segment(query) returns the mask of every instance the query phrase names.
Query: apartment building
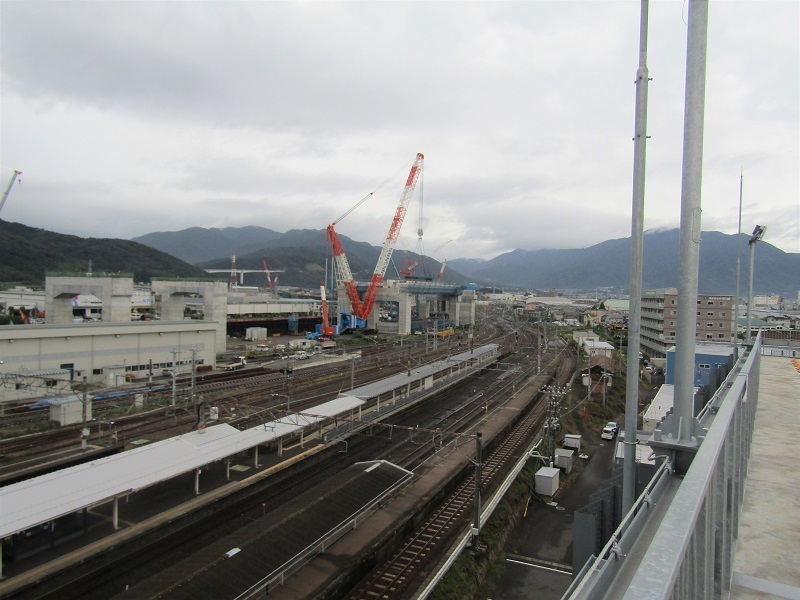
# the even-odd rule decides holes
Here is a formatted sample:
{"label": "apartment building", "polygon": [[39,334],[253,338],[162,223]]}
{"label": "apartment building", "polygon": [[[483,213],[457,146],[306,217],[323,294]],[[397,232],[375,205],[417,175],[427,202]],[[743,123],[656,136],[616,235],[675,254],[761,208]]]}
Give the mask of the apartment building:
{"label": "apartment building", "polygon": [[[676,288],[652,291],[643,295],[641,311],[641,344],[643,352],[656,360],[665,361],[667,350],[674,345],[678,318],[678,294]],[[696,306],[696,337],[697,341],[730,343],[734,341],[734,305],[732,296],[698,294]]]}

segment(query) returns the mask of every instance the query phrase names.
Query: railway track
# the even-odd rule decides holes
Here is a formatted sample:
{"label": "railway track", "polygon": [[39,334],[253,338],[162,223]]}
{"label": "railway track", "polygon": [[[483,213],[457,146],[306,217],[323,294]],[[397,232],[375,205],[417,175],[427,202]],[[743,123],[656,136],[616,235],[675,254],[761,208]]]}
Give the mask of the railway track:
{"label": "railway track", "polygon": [[[442,414],[427,415],[433,425],[437,423],[441,429],[449,432],[463,430],[480,418],[482,413],[491,408],[492,403],[496,402],[503,387],[513,386],[516,379],[524,375],[524,370],[520,368],[518,376],[514,370],[503,374],[494,373],[491,385],[487,383],[483,396],[475,395],[451,410],[436,409],[434,404],[422,409],[416,415],[412,410],[406,415],[398,416],[398,423],[409,425],[421,422],[424,411],[437,410]],[[421,439],[411,440],[404,446],[392,444],[385,436],[382,440],[370,439],[366,436],[356,436],[351,445],[349,454],[332,454],[333,464],[345,465],[348,461],[357,459],[358,455],[373,458],[377,455],[394,456],[399,464],[402,456],[408,465],[415,468],[425,468],[425,461],[433,452],[433,444],[421,443]],[[290,485],[291,489],[287,492],[289,482],[285,481],[272,492],[259,496],[259,502],[252,507],[239,506],[235,514],[219,517],[219,525],[222,529],[217,533],[212,533],[213,528],[210,520],[204,521],[202,531],[185,532],[194,548],[202,535],[212,539],[228,531],[238,519],[245,528],[251,525],[263,511],[262,504],[264,498],[269,498],[270,506],[281,501],[271,494],[296,495],[296,486],[310,485],[322,475],[317,468],[308,465]],[[241,385],[236,387],[238,406],[247,405],[252,400],[254,409],[262,408],[258,401],[259,395],[264,396],[267,385]],[[373,364],[365,365],[365,376],[385,377],[389,374],[384,360],[384,367]],[[304,377],[310,384],[312,397],[320,385],[320,379],[332,376],[326,372],[315,377]],[[292,408],[301,409],[305,400],[296,397],[305,386],[298,383],[298,388],[292,390]],[[490,466],[490,457],[485,468],[484,486],[492,485],[494,465]],[[176,557],[184,555],[187,549],[184,544],[176,542],[174,551]],[[164,564],[163,545],[159,542],[159,555],[150,558],[160,564]],[[138,435],[142,435],[150,425],[144,418],[138,424]],[[532,338],[525,333],[516,341],[520,345],[527,345]],[[186,412],[184,427],[197,416]],[[110,597],[110,594],[97,590],[93,597]],[[342,376],[338,375],[340,381],[331,383],[338,391],[341,387]],[[394,357],[403,358],[407,350],[395,352]],[[466,385],[459,392],[460,396],[469,395]],[[382,357],[391,356],[389,352],[381,353]],[[327,465],[324,471],[329,473],[331,466]],[[509,339],[508,348],[514,344]],[[314,403],[313,397],[307,402]],[[163,420],[163,407],[160,414]],[[128,431],[134,431],[133,425]],[[413,578],[408,574],[408,581]],[[179,418],[173,415],[172,419]]]}
{"label": "railway track", "polygon": [[[195,383],[195,396],[208,406],[215,405],[221,408],[222,417],[228,417],[230,423],[238,427],[252,426],[264,421],[265,414],[276,407],[275,396],[290,396],[294,411],[306,409],[317,403],[335,398],[343,389],[366,384],[403,371],[410,359],[414,366],[438,360],[452,352],[464,350],[456,345],[452,348],[440,342],[441,349],[430,349],[424,342],[413,341],[402,345],[372,344],[357,348],[362,354],[352,371],[349,363],[343,369],[341,363],[294,369],[290,360],[274,361],[256,368],[197,376]],[[96,390],[91,393],[100,397],[93,401],[93,421],[88,424],[91,432],[88,440],[89,444],[123,442],[144,438],[154,441],[187,432],[198,422],[196,407],[192,402],[189,379],[180,378],[183,385],[173,397],[172,382],[160,382],[136,388]],[[80,424],[0,440],[0,460],[10,462],[75,446],[81,442]],[[0,433],[25,425],[30,428],[47,427],[49,416],[48,409],[37,409],[34,414],[28,414],[33,403],[21,403],[12,414],[0,417]],[[119,414],[119,410],[132,410],[136,394],[143,394],[145,405],[156,407],[130,415]],[[506,333],[494,325],[487,328],[487,342],[497,340]],[[231,408],[237,409],[244,417],[227,412]]]}
{"label": "railway track", "polygon": [[[381,599],[386,600],[408,598],[429,574],[429,565],[435,565],[456,536],[470,521],[473,511],[476,484],[480,486],[482,496],[489,496],[500,483],[505,475],[522,454],[544,422],[547,407],[545,402],[536,401],[530,411],[485,459],[481,467],[480,478],[472,477],[466,480],[439,505],[413,533],[406,538],[392,557],[377,568],[348,596],[349,600]],[[569,378],[575,363],[573,357],[566,357],[556,368],[551,380],[562,386]],[[541,391],[537,400],[541,398]]]}

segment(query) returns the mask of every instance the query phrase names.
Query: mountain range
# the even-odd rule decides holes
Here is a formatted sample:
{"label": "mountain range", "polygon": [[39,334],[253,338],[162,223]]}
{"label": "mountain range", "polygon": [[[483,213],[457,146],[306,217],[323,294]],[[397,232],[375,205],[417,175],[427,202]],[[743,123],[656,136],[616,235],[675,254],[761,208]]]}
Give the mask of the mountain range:
{"label": "mountain range", "polygon": [[[627,293],[630,276],[630,237],[605,241],[587,248],[555,250],[515,250],[488,260],[460,258],[448,261],[444,278],[448,282],[474,282],[484,286],[509,287],[535,290],[612,288]],[[283,281],[306,285],[315,285],[307,279],[309,274],[318,277],[324,274],[324,257],[330,257],[324,230],[291,230],[284,234],[257,227],[212,229],[195,228],[179,232],[150,234],[133,239],[172,254],[188,262],[208,268],[229,268],[232,249],[236,248],[237,268],[261,269],[264,257],[271,268],[286,268]],[[699,270],[699,292],[704,293],[733,294],[736,290],[737,256],[740,264],[740,295],[746,295],[749,279],[749,236],[708,231],[702,233]],[[800,254],[787,253],[763,241],[757,244],[754,256],[754,292],[760,294],[777,293],[795,299],[800,288]],[[645,290],[677,286],[679,263],[679,229],[647,231],[644,238],[643,286]],[[340,236],[355,279],[368,279],[377,260],[380,248]],[[390,266],[388,276],[393,277],[400,268],[397,250],[393,259],[395,269]],[[430,260],[429,267],[435,276],[440,266],[438,262]]]}
{"label": "mountain range", "polygon": [[[154,277],[209,277],[204,269],[231,270],[231,255],[236,255],[236,268],[255,271],[245,275],[244,285],[265,287],[264,259],[271,270],[280,271],[279,284],[315,288],[330,270],[331,254],[324,230],[293,230],[283,233],[256,226],[237,228],[192,228],[175,232],[156,232],[129,240],[88,238],[60,234],[0,220],[0,281],[41,286],[46,271],[86,273],[90,268],[96,272],[131,272],[136,281],[148,281]],[[587,248],[556,250],[515,250],[487,260],[461,258],[448,261],[442,280],[452,283],[476,282],[480,286],[536,290],[609,288],[618,293],[627,293],[630,267],[630,237],[605,241]],[[699,272],[700,293],[735,294],[737,257],[741,272],[740,295],[746,295],[749,283],[749,237],[710,231],[702,233]],[[764,241],[757,243],[754,254],[754,294],[777,293],[795,300],[800,289],[800,254],[787,253]],[[679,233],[678,229],[647,231],[644,240],[643,290],[677,286],[678,276]],[[380,247],[339,236],[356,280],[368,280],[378,259]],[[386,277],[396,278],[407,262],[424,257],[396,250]],[[429,258],[418,267],[414,275],[436,277],[441,264]]]}

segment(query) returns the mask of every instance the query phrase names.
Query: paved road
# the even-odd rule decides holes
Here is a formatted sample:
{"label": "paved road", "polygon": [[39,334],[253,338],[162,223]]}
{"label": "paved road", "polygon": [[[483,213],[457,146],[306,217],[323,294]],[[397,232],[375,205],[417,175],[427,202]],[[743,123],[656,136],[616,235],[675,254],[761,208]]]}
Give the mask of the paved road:
{"label": "paved road", "polygon": [[571,567],[573,543],[573,517],[574,511],[588,504],[590,495],[600,489],[604,481],[611,477],[613,443],[609,441],[587,442],[584,435],[582,452],[589,455],[589,460],[575,458],[575,477],[568,486],[562,486],[554,499],[558,506],[553,507],[532,499],[526,516],[521,523],[509,548],[505,574],[491,596],[492,600],[559,600],[571,582],[571,574],[562,572],[562,564]]}

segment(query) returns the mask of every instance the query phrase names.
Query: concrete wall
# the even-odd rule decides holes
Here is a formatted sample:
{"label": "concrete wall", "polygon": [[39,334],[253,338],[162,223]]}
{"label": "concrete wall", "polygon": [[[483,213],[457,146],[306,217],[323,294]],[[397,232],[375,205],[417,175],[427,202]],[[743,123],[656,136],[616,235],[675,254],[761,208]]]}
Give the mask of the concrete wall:
{"label": "concrete wall", "polygon": [[151,364],[155,375],[160,375],[162,366],[176,361],[190,364],[192,349],[196,350],[198,360],[214,366],[216,357],[217,324],[200,321],[167,322],[163,321],[129,322],[125,324],[91,323],[56,325],[0,326],[0,356],[3,360],[0,371],[4,378],[9,374],[29,370],[66,369],[71,372],[73,380],[79,380],[84,376],[93,383],[106,383],[104,376],[107,371],[132,374],[138,379],[148,379]]}

